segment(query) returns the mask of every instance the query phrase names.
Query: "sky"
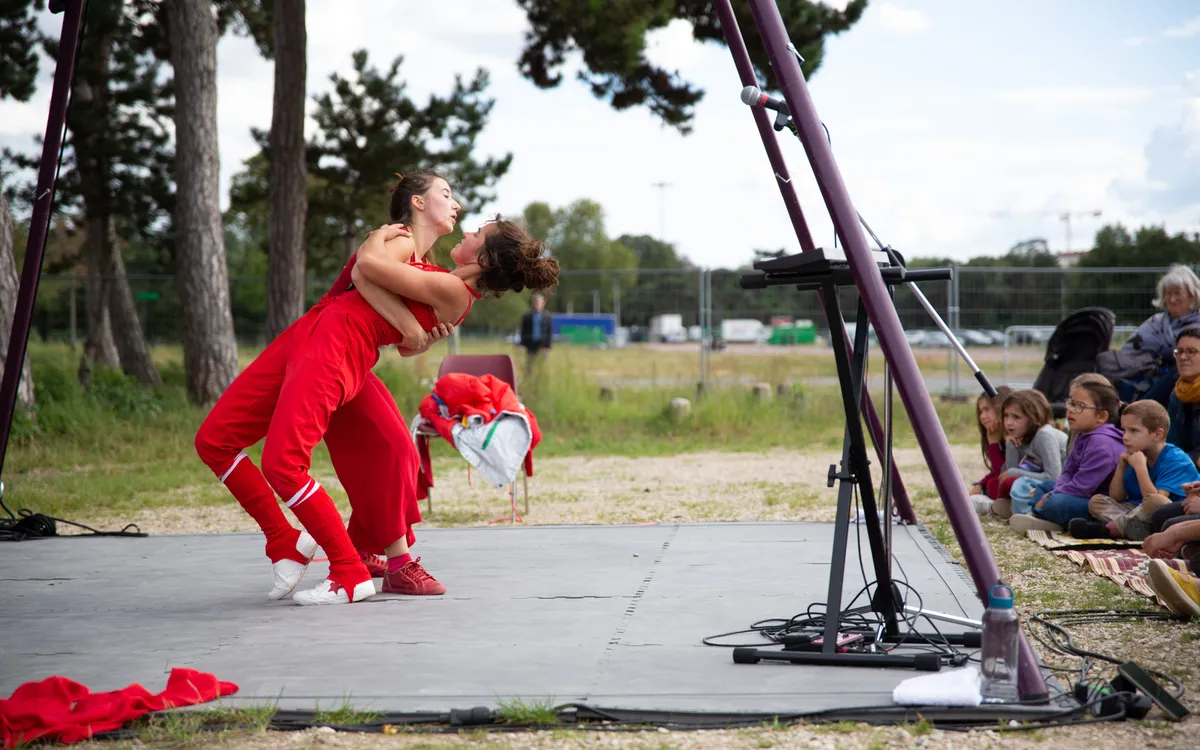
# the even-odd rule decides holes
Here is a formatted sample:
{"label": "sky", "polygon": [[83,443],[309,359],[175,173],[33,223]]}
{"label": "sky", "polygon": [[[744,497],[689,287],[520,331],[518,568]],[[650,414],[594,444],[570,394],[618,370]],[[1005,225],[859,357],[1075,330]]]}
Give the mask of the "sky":
{"label": "sky", "polygon": [[[1071,213],[1069,250],[1085,249],[1103,224],[1161,225],[1171,232],[1200,232],[1200,4],[1186,0],[980,0],[872,0],[859,24],[827,41],[824,62],[808,83],[817,112],[830,133],[834,156],[854,205],[881,238],[908,256],[967,258],[1002,254],[1021,240],[1043,237],[1054,251],[1068,250],[1066,212]],[[706,91],[687,137],[662,124],[644,108],[617,112],[574,79],[579,57],[571,58],[560,87],[543,91],[521,77],[516,67],[528,21],[513,0],[456,0],[444,2],[307,0],[309,97],[329,90],[331,72],[350,73],[352,52],[363,47],[379,68],[403,54],[402,74],[415,101],[448,91],[457,73],[469,79],[478,67],[489,69],[496,105],[478,144],[480,156],[513,153],[513,162],[485,213],[519,214],[532,200],[560,207],[586,197],[604,206],[608,234],[646,234],[664,239],[699,266],[732,268],[751,260],[755,248],[800,250],[749,111],[738,99],[742,86],[725,45],[695,43],[682,20],[650,36],[648,56]],[[270,128],[274,69],[247,39],[227,35],[218,47],[218,120],[223,208],[230,179],[256,150],[250,128]],[[787,132],[778,135],[816,244],[831,247],[834,233],[800,142]],[[44,131],[51,70],[44,65],[40,92],[27,104],[0,102],[0,146],[32,148],[32,136]],[[61,16],[46,16],[45,26],[57,30]]]}

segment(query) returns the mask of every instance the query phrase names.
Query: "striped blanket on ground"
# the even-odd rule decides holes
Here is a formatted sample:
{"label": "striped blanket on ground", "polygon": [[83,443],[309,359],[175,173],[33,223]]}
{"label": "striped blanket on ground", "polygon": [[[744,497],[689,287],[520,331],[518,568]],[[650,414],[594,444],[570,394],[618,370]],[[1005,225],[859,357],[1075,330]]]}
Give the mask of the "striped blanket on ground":
{"label": "striped blanket on ground", "polygon": [[[1151,558],[1139,549],[1122,549],[1088,550],[1066,548],[1050,550],[1057,556],[1063,557],[1079,565],[1088,567],[1091,571],[1122,586],[1127,586],[1137,593],[1150,599],[1165,607],[1165,603],[1156,595],[1149,583],[1148,576],[1148,565]],[[1188,572],[1187,561],[1180,559],[1171,559],[1163,561],[1181,572]]]}
{"label": "striped blanket on ground", "polygon": [[1117,549],[1128,548],[1137,549],[1141,548],[1141,542],[1124,539],[1077,539],[1063,532],[1051,532],[1039,530],[1026,532],[1028,537],[1044,548],[1051,550],[1070,549]]}

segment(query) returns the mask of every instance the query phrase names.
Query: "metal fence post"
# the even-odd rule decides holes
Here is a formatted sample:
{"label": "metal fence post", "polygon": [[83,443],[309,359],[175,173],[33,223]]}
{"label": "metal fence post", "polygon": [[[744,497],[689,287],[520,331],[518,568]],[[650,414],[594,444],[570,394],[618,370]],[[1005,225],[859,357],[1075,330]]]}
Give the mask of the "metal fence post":
{"label": "metal fence post", "polygon": [[705,281],[705,269],[701,266],[698,270],[698,317],[697,321],[701,331],[701,338],[699,344],[699,375],[697,387],[697,396],[701,395],[705,392],[706,350],[706,345],[704,333],[704,319],[706,286]]}
{"label": "metal fence post", "polygon": [[620,279],[619,275],[614,275],[613,284],[613,311],[615,328],[620,328],[621,324],[621,306]]}
{"label": "metal fence post", "polygon": [[[960,287],[961,281],[959,264],[951,263],[951,292],[948,304],[950,315],[950,323],[951,329],[956,335],[962,329],[960,299]],[[949,391],[951,396],[959,396],[959,372],[960,358],[956,356],[951,356],[953,366],[950,378]]]}

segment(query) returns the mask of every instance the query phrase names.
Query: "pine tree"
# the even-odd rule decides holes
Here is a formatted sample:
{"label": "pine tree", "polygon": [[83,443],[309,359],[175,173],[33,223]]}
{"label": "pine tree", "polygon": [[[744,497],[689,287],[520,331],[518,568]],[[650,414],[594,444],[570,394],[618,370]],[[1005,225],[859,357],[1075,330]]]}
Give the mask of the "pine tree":
{"label": "pine tree", "polygon": [[[512,155],[481,159],[475,155],[477,137],[486,126],[493,102],[485,97],[489,76],[482,70],[468,83],[459,78],[447,96],[433,96],[423,108],[409,98],[399,74],[403,58],[397,58],[385,72],[372,66],[364,50],[353,54],[353,74],[347,77],[331,74],[332,91],[315,96],[315,132],[307,147],[308,181],[308,265],[317,275],[335,275],[371,228],[387,220],[388,187],[396,181],[396,174],[420,167],[436,167],[445,174],[464,210],[460,217],[477,212],[494,197],[492,186],[508,169]],[[265,133],[256,130],[254,134],[262,149],[233,180],[237,189],[231,190],[231,211],[241,214],[241,223],[256,224],[246,216],[263,211],[270,190],[260,163],[274,158]],[[457,236],[444,237],[439,245],[453,244]]]}
{"label": "pine tree", "polygon": [[[518,65],[523,75],[541,88],[554,88],[562,82],[561,68],[571,53],[581,51],[585,68],[576,74],[598,98],[607,100],[617,111],[644,105],[667,124],[684,133],[690,132],[694,106],[704,94],[678,75],[651,64],[645,56],[646,35],[680,18],[691,23],[694,40],[724,44],[718,16],[711,0],[647,0],[643,2],[564,2],[560,0],[517,0],[532,24]],[[790,40],[804,59],[802,67],[806,75],[812,75],[822,63],[825,36],[846,31],[862,16],[867,0],[851,0],[842,11],[815,0],[777,0]],[[747,0],[737,0],[731,4],[754,65],[766,88],[779,87],[758,34],[753,33],[753,18]]]}
{"label": "pine tree", "polygon": [[[159,66],[141,31],[154,20],[146,7],[136,3],[126,4],[116,0],[92,0],[88,3],[86,32],[82,36],[62,164],[56,191],[56,209],[72,229],[85,232],[84,254],[87,279],[87,329],[80,378],[88,383],[93,364],[120,367],[146,384],[162,383],[148,351],[115,238],[158,233],[163,207],[171,204],[169,115],[171,104],[171,84],[160,81]],[[24,38],[31,50],[39,44],[50,59],[57,59],[57,40],[41,34],[35,25],[20,27],[30,35]],[[24,170],[36,168],[38,157],[5,151],[5,160]],[[19,198],[33,190],[30,184],[13,192]]]}

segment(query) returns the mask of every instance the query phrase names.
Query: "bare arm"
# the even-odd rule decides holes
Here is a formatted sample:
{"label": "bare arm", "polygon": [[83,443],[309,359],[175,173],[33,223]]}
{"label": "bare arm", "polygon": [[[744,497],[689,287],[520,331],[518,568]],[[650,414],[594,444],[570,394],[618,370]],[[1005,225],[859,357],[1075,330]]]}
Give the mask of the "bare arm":
{"label": "bare arm", "polygon": [[382,241],[384,229],[372,233],[359,249],[355,270],[364,278],[388,291],[406,298],[432,306],[440,320],[453,319],[464,307],[466,293],[463,283],[458,279],[447,274],[426,272],[409,265],[413,247],[410,239],[402,237],[386,242]]}
{"label": "bare arm", "polygon": [[364,278],[356,264],[351,275],[353,283],[366,302],[390,324],[402,337],[402,346],[407,349],[421,350],[426,346],[428,337],[404,301],[398,296],[389,292],[368,279]]}

